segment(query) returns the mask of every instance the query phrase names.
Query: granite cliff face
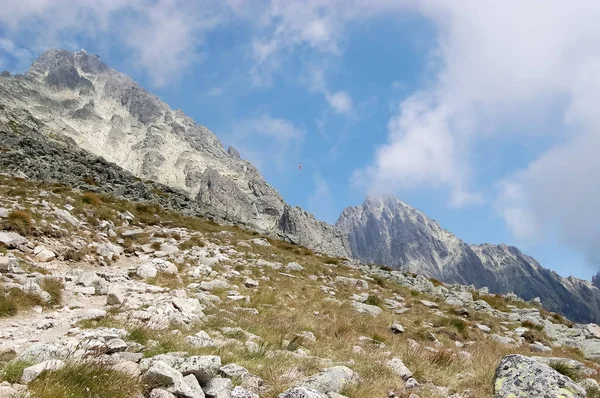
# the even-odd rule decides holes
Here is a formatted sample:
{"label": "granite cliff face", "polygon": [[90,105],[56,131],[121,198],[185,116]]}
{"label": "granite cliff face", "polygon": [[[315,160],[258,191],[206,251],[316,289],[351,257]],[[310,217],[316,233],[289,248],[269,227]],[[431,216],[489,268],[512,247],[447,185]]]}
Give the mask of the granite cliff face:
{"label": "granite cliff face", "polygon": [[[159,183],[191,199],[191,206],[214,218],[239,223],[258,231],[281,237],[331,255],[348,256],[349,252],[344,236],[332,226],[317,220],[310,214],[286,204],[277,191],[267,184],[254,166],[241,158],[234,148],[225,149],[217,137],[205,127],[198,124],[178,110],[173,110],[156,97],[147,92],[131,79],[102,63],[98,57],[83,51],[75,53],[63,50],[53,49],[42,54],[24,75],[11,76],[7,73],[0,75],[0,119],[6,127],[26,128],[31,139],[68,142],[64,150],[79,148],[141,179]],[[5,128],[3,133],[17,135],[17,131]]]}
{"label": "granite cliff face", "polygon": [[539,297],[547,309],[562,313],[577,322],[600,322],[600,290],[591,283],[575,278],[563,278],[553,271],[543,268],[535,259],[520,252],[516,247],[490,244],[469,245],[441,227],[438,223],[422,213],[393,197],[366,198],[362,206],[345,208],[335,225],[347,234],[350,247],[354,256],[366,262],[388,265],[395,268],[436,278],[445,282],[489,288],[491,292],[501,294],[513,292],[527,300]]}

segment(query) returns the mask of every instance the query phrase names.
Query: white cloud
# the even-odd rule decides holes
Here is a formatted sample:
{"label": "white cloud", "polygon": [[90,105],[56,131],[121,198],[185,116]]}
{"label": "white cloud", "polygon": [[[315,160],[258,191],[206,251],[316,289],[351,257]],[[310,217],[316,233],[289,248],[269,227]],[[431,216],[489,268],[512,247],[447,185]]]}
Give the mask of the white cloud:
{"label": "white cloud", "polygon": [[[595,177],[600,168],[600,114],[596,111],[600,98],[600,49],[595,45],[600,39],[597,21],[600,16],[600,2],[580,1],[568,4],[558,0],[522,2],[514,1],[431,1],[417,3],[414,7],[437,26],[439,47],[432,51],[434,62],[432,68],[437,74],[433,84],[405,100],[388,126],[388,141],[376,151],[373,164],[355,174],[355,180],[366,182],[372,190],[398,190],[427,187],[441,187],[449,190],[451,203],[472,202],[472,173],[476,166],[472,161],[480,142],[494,140],[495,135],[513,135],[514,140],[524,140],[523,133],[537,138],[545,135],[556,143],[550,150],[531,162],[528,167],[505,178],[495,204],[518,238],[542,239],[548,231],[556,231],[564,242],[587,253],[590,261],[598,261],[597,248],[600,236],[597,224],[600,214],[595,200],[600,193],[600,184]],[[509,169],[511,154],[502,154]],[[550,129],[547,124],[558,121]]]}
{"label": "white cloud", "polygon": [[144,70],[150,77],[154,85],[161,86],[172,80],[200,57],[199,48],[202,43],[203,34],[227,20],[231,4],[205,0],[190,2],[179,0],[107,0],[74,2],[66,0],[8,0],[3,3],[3,11],[0,15],[0,22],[4,29],[5,40],[24,34],[33,37],[30,47],[31,52],[40,53],[49,47],[62,46],[72,49],[79,49],[75,38],[82,37],[98,41],[98,47],[111,47],[113,41],[131,51],[128,59]]}
{"label": "white cloud", "polygon": [[332,94],[326,94],[326,98],[328,103],[333,107],[336,112],[341,113],[349,113],[352,109],[353,106],[351,97],[344,91],[338,91]]}

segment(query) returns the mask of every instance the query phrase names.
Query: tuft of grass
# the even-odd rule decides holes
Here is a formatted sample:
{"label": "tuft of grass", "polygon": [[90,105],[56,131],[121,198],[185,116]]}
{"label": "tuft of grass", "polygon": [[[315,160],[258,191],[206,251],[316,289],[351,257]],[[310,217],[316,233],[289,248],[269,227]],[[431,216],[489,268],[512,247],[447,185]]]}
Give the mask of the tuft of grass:
{"label": "tuft of grass", "polygon": [[521,323],[522,326],[527,328],[536,330],[541,332],[543,329],[543,325],[536,324],[531,321],[527,320],[526,320],[522,322]]}
{"label": "tuft of grass", "polygon": [[172,274],[159,271],[155,277],[146,279],[146,283],[169,288],[174,289],[179,288],[183,286],[183,281],[178,274]]}
{"label": "tuft of grass", "polygon": [[383,308],[384,302],[379,296],[373,295],[369,295],[366,301],[365,300],[365,304],[376,306]]}
{"label": "tuft of grass", "polygon": [[592,387],[586,390],[586,394],[587,398],[600,398],[600,389],[599,389],[595,387]]}
{"label": "tuft of grass", "polygon": [[142,386],[139,380],[130,374],[104,363],[94,361],[83,363],[67,363],[62,369],[43,373],[29,385],[30,398],[56,398],[60,397],[79,398],[127,398],[142,395]]}
{"label": "tuft of grass", "polygon": [[549,345],[548,339],[546,335],[542,332],[536,329],[531,329],[527,331],[526,331],[522,336],[526,342],[530,343],[539,342],[543,343],[544,344]]}
{"label": "tuft of grass", "polygon": [[103,203],[99,195],[93,192],[84,192],[81,197],[82,202],[88,204],[95,206],[99,206]]}
{"label": "tuft of grass", "polygon": [[20,359],[16,359],[9,362],[5,365],[0,374],[0,379],[1,379],[10,383],[19,383],[23,373],[24,369],[33,365],[34,363],[30,361]]}
{"label": "tuft of grass", "polygon": [[384,288],[387,287],[387,280],[384,278],[378,275],[374,275],[372,278],[377,285]]}
{"label": "tuft of grass", "polygon": [[17,288],[6,290],[0,285],[0,317],[7,317],[16,315],[19,310],[28,309],[36,305],[44,305],[44,303],[40,297],[36,294],[23,291]]}
{"label": "tuft of grass", "polygon": [[152,335],[149,329],[142,327],[135,327],[129,331],[127,338],[132,341],[136,342],[140,344],[146,344],[152,337]]}
{"label": "tuft of grass", "polygon": [[574,381],[579,381],[583,378],[581,372],[568,364],[560,361],[550,362],[549,365],[550,367],[557,371],[557,372],[570,378]]}
{"label": "tuft of grass", "polygon": [[66,261],[82,261],[85,257],[85,256],[88,252],[87,248],[80,249],[78,250],[70,248],[63,255],[63,259]]}
{"label": "tuft of grass", "polygon": [[197,236],[193,236],[186,240],[186,241],[179,244],[178,246],[180,250],[186,250],[191,249],[196,246],[198,247],[202,247],[206,246],[204,241],[201,237]]}
{"label": "tuft of grass", "polygon": [[14,210],[9,213],[7,218],[2,223],[2,229],[13,231],[22,235],[30,234],[33,230],[33,220],[32,216],[29,212],[25,211],[18,210]]}
{"label": "tuft of grass", "polygon": [[52,305],[60,305],[62,301],[62,295],[64,288],[64,284],[61,279],[53,278],[44,278],[42,282],[40,283],[40,287],[51,295],[51,301],[47,304]]}
{"label": "tuft of grass", "polygon": [[154,242],[151,244],[151,248],[157,251],[160,250],[161,246],[161,243],[159,242]]}

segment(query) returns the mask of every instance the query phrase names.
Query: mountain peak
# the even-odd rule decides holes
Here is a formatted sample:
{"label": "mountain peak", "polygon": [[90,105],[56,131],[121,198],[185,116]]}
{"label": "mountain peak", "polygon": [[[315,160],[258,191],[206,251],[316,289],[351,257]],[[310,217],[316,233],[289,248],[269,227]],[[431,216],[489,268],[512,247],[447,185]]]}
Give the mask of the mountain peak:
{"label": "mountain peak", "polygon": [[60,75],[68,74],[75,75],[74,71],[80,71],[87,74],[99,74],[111,70],[108,66],[101,61],[98,55],[88,53],[84,50],[73,52],[63,49],[57,48],[47,50],[43,53],[34,61],[29,69],[26,73],[27,77],[42,78],[50,74]]}

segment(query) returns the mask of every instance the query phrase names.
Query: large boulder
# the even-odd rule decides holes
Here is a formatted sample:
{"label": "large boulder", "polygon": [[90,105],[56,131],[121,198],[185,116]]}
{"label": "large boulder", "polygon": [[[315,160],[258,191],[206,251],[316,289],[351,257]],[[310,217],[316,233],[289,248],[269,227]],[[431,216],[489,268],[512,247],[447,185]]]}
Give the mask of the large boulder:
{"label": "large boulder", "polygon": [[504,357],[497,368],[494,378],[494,393],[496,398],[534,397],[545,398],[585,398],[586,394],[585,390],[568,377],[559,373],[548,365],[539,362],[531,358],[522,355],[515,354]]}

